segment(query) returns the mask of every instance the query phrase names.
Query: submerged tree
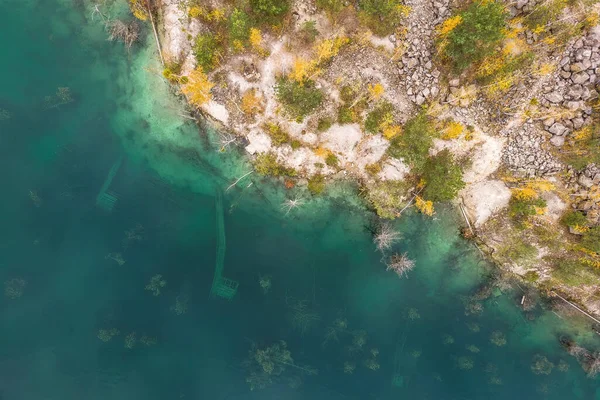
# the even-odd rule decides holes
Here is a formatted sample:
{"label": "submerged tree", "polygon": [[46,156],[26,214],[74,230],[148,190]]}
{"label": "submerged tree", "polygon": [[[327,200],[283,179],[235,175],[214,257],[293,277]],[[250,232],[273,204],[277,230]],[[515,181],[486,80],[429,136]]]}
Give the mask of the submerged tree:
{"label": "submerged tree", "polygon": [[391,248],[393,244],[399,241],[402,237],[400,233],[394,230],[390,223],[384,222],[379,227],[375,235],[373,240],[376,246],[379,251],[383,252]]}
{"label": "submerged tree", "polygon": [[120,20],[115,20],[107,23],[107,28],[109,35],[108,40],[113,41],[119,41],[123,42],[128,50],[129,50],[134,43],[138,41],[140,32],[140,26],[136,21],[132,21],[128,23]]}
{"label": "submerged tree", "polygon": [[320,320],[319,314],[313,310],[309,308],[306,301],[296,301],[291,307],[291,312],[289,316],[292,326],[299,331],[302,336],[309,331],[313,326],[316,322]]}
{"label": "submerged tree", "polygon": [[162,275],[161,274],[157,274],[151,278],[150,282],[145,286],[145,290],[151,291],[154,297],[155,296],[159,296],[161,293],[161,289],[166,286],[167,282],[166,281],[162,279]]}
{"label": "submerged tree", "polygon": [[27,283],[24,279],[18,278],[14,278],[4,282],[4,292],[5,296],[11,299],[16,299],[21,297],[25,288]]}
{"label": "submerged tree", "polygon": [[249,371],[245,381],[249,384],[251,390],[259,389],[263,389],[280,380],[288,373],[287,379],[297,381],[302,374],[313,375],[317,374],[317,370],[308,366],[302,366],[295,363],[285,341],[281,341],[264,348],[258,348],[255,344],[250,348],[248,359],[243,363]]}
{"label": "submerged tree", "polygon": [[267,294],[270,290],[272,285],[271,276],[269,275],[264,275],[266,276],[259,275],[259,284],[264,294]]}
{"label": "submerged tree", "polygon": [[398,253],[391,256],[388,261],[386,265],[387,266],[386,270],[391,270],[395,272],[398,276],[400,278],[407,276],[408,272],[412,270],[415,266],[415,262],[409,258],[408,259],[407,253],[398,254]]}

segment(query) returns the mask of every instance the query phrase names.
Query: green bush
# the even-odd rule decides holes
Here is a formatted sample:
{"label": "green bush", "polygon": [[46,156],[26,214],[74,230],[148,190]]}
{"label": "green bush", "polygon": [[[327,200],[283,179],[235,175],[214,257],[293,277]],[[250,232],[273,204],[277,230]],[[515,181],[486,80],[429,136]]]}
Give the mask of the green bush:
{"label": "green bush", "polygon": [[316,27],[316,22],[312,20],[303,23],[299,33],[300,34],[300,38],[305,44],[309,44],[314,42],[319,34],[319,32]]}
{"label": "green bush", "polygon": [[591,228],[583,234],[581,243],[583,247],[596,253],[600,253],[600,226],[596,226]]}
{"label": "green bush", "polygon": [[311,194],[316,195],[321,194],[325,189],[325,179],[323,175],[319,174],[314,174],[308,181],[308,183],[307,187]]}
{"label": "green bush", "polygon": [[287,0],[250,0],[250,6],[253,12],[258,18],[262,22],[269,24],[277,24],[281,22],[282,18],[290,9],[290,2]]}
{"label": "green bush", "polygon": [[385,36],[393,33],[396,28],[400,23],[406,9],[402,7],[398,0],[359,0],[360,13],[360,17],[365,25],[378,36]]}
{"label": "green bush", "polygon": [[491,0],[487,2],[477,1],[473,2],[464,12],[460,13],[463,21],[451,31],[447,36],[447,44],[444,49],[445,54],[449,57],[455,70],[462,71],[473,63],[480,61],[494,51],[504,36],[505,21],[508,15],[503,3]]}
{"label": "green bush", "polygon": [[580,211],[571,210],[565,213],[561,218],[561,223],[568,227],[583,226],[587,223],[587,219],[585,215]]}
{"label": "green bush", "polygon": [[422,176],[425,182],[425,187],[422,193],[425,199],[433,201],[448,201],[454,199],[459,191],[465,186],[462,176],[462,170],[461,166],[457,164],[449,150],[446,149],[439,152],[436,156],[428,158],[424,165]]}
{"label": "green bush", "polygon": [[231,14],[229,18],[229,37],[232,42],[237,41],[244,45],[247,43],[252,25],[250,18],[245,12],[236,8]]}
{"label": "green bush", "polygon": [[290,138],[287,132],[281,128],[280,124],[266,123],[264,126],[264,128],[269,135],[271,139],[273,145],[278,146],[285,144],[290,142]]}
{"label": "green bush", "polygon": [[326,164],[331,167],[337,167],[339,162],[339,161],[336,155],[332,153],[329,153],[326,158]]}
{"label": "green bush", "polygon": [[391,157],[398,158],[403,158],[406,163],[410,166],[414,173],[420,174],[428,157],[429,150],[433,142],[435,131],[426,113],[422,111],[416,116],[409,120],[404,126],[403,133],[392,138],[388,149],[388,153]]}
{"label": "green bush", "polygon": [[358,95],[357,91],[353,87],[349,85],[346,85],[341,88],[340,93],[340,99],[345,103],[351,103],[355,100]]}
{"label": "green bush", "polygon": [[278,79],[275,89],[278,100],[282,103],[288,114],[296,120],[300,121],[306,116],[313,112],[316,108],[320,106],[323,100],[323,93],[315,87],[314,81],[310,80],[306,80],[303,82],[298,82],[285,77]]}
{"label": "green bush", "polygon": [[532,11],[525,17],[523,22],[529,29],[533,30],[540,26],[545,27],[550,23],[556,21],[561,15],[563,10],[567,5],[567,1],[563,0],[550,0],[536,5]]}
{"label": "green bush", "polygon": [[499,257],[508,259],[514,262],[525,262],[533,260],[538,254],[538,249],[534,246],[518,238],[514,238],[505,245],[500,248],[498,252]]}
{"label": "green bush", "polygon": [[388,102],[383,102],[370,112],[367,116],[365,122],[365,131],[372,134],[381,133],[380,125],[383,121],[392,119],[392,114],[394,109],[392,104]]}
{"label": "green bush", "polygon": [[264,176],[273,176],[277,177],[282,176],[286,176],[293,177],[297,175],[297,172],[292,168],[288,168],[284,166],[277,161],[277,156],[273,153],[261,153],[256,156],[254,163],[254,167],[257,173]]}
{"label": "green bush", "polygon": [[326,131],[330,128],[332,124],[332,120],[330,118],[326,117],[318,120],[317,129],[317,131],[322,132]]}
{"label": "green bush", "polygon": [[302,147],[302,142],[300,140],[294,139],[293,139],[290,144],[293,150],[295,150],[301,147]]}
{"label": "green bush", "polygon": [[546,201],[540,198],[524,199],[513,195],[510,200],[509,205],[509,216],[516,222],[522,222],[530,216],[537,215],[536,207],[541,208],[546,207]]}
{"label": "green bush", "polygon": [[214,69],[217,64],[217,56],[220,46],[220,44],[212,33],[204,33],[197,36],[195,40],[195,44],[193,49],[195,57],[199,66],[201,66],[204,72],[207,73]]}
{"label": "green bush", "polygon": [[338,123],[341,124],[349,124],[354,122],[352,110],[349,107],[345,106],[341,106],[338,110]]}
{"label": "green bush", "polygon": [[381,181],[368,188],[367,195],[367,199],[375,210],[378,216],[384,218],[393,219],[397,217],[403,201],[405,201],[408,189],[408,183],[405,181],[395,181],[390,180],[386,181]]}
{"label": "green bush", "polygon": [[539,279],[539,273],[536,271],[527,271],[523,276],[523,278],[526,282],[533,283],[537,282]]}

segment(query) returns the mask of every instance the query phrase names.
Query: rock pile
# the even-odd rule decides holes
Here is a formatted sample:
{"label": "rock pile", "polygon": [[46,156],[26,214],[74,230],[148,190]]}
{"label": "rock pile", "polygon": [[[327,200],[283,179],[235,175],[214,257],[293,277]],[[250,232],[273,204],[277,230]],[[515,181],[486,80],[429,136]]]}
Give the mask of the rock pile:
{"label": "rock pile", "polygon": [[414,103],[421,105],[428,99],[436,97],[439,92],[439,81],[440,71],[433,66],[432,55],[434,48],[433,42],[435,33],[435,27],[444,21],[449,15],[449,0],[417,0],[406,2],[411,9],[407,24],[406,51],[398,65],[398,70],[405,84],[409,97]]}
{"label": "rock pile", "polygon": [[519,175],[530,177],[538,176],[538,177],[551,175],[556,173],[562,169],[561,164],[547,151],[542,146],[544,139],[543,135],[537,131],[533,123],[529,122],[519,127],[517,132],[512,132],[509,136],[508,143],[503,152],[502,160],[505,165]]}
{"label": "rock pile", "polygon": [[564,112],[560,112],[553,116],[552,112],[544,122],[544,128],[553,135],[551,143],[556,146],[562,146],[565,138],[568,134],[583,127],[586,123],[591,122],[592,109],[590,102],[598,98],[597,84],[600,73],[600,32],[592,32],[585,37],[577,40],[566,55],[561,60],[559,66],[560,70],[556,81],[544,87],[544,93],[539,103],[549,108],[559,106],[565,108]]}
{"label": "rock pile", "polygon": [[590,164],[585,169],[580,172],[571,169],[569,170],[571,178],[567,185],[572,192],[573,207],[578,210],[585,212],[589,222],[594,225],[600,224],[600,166],[594,164]]}

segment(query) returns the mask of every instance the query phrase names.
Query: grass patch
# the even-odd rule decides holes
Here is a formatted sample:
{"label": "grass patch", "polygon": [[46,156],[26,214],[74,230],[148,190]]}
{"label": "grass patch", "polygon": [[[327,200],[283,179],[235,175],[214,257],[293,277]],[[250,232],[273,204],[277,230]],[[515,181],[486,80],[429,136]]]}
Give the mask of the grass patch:
{"label": "grass patch", "polygon": [[339,161],[336,155],[332,153],[329,153],[327,156],[325,161],[328,166],[336,168],[338,167]]}
{"label": "grass patch", "polygon": [[585,248],[596,253],[600,253],[600,226],[596,226],[591,228],[583,233],[582,238],[581,245]]}
{"label": "grass patch", "polygon": [[382,133],[382,127],[387,123],[391,122],[393,118],[393,111],[394,109],[392,104],[388,102],[383,102],[374,108],[367,116],[365,122],[365,131],[372,134]]}
{"label": "grass patch", "polygon": [[538,249],[534,246],[524,241],[519,238],[513,238],[509,243],[503,246],[498,250],[498,254],[501,258],[510,260],[518,263],[529,262],[533,261],[538,254]]}
{"label": "grass patch", "polygon": [[285,167],[285,166],[278,162],[277,157],[274,153],[262,153],[257,155],[254,161],[254,167],[257,173],[264,176],[272,176],[276,177],[283,176],[293,177],[297,176],[297,171],[292,168]]}
{"label": "grass patch", "polygon": [[290,143],[290,138],[287,132],[278,124],[270,123],[266,123],[263,127],[270,137],[273,144],[277,146],[284,145],[282,144]]}
{"label": "grass patch", "polygon": [[585,215],[580,211],[571,210],[567,212],[561,217],[560,222],[564,225],[568,227],[585,226],[587,223],[587,219]]}
{"label": "grass patch", "polygon": [[408,8],[400,4],[399,0],[359,0],[359,17],[363,23],[377,35],[384,36],[392,34],[399,25],[402,19],[408,12]]}
{"label": "grass patch", "polygon": [[536,215],[538,209],[546,207],[546,201],[540,198],[525,198],[517,196],[514,193],[510,200],[508,209],[510,218],[515,222],[522,224],[528,217]]}
{"label": "grass patch", "polygon": [[567,285],[571,286],[590,285],[596,283],[599,278],[598,274],[585,264],[577,260],[563,258],[555,261],[552,273],[553,278]]}
{"label": "grass patch", "polygon": [[216,67],[218,60],[218,56],[221,46],[221,44],[212,33],[205,33],[204,34],[200,34],[196,37],[193,51],[199,66],[201,66],[203,71],[207,73]]}
{"label": "grass patch", "polygon": [[408,183],[405,181],[392,181],[390,180],[378,182],[367,190],[367,199],[378,215],[382,218],[393,219],[397,217],[401,205],[404,200],[408,190]]}
{"label": "grass patch", "polygon": [[283,22],[283,17],[287,14],[290,9],[290,0],[248,0],[253,14],[257,17],[256,19],[265,25],[278,25]]}
{"label": "grass patch", "polygon": [[326,117],[327,118],[322,118],[318,120],[317,126],[317,130],[318,132],[322,132],[326,131],[332,126],[333,122],[330,118]]}

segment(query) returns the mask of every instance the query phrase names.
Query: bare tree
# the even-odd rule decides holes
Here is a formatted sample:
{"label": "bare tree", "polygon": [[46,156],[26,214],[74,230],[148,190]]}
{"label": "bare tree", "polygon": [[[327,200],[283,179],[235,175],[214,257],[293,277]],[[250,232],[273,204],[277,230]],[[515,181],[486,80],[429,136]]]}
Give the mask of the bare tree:
{"label": "bare tree", "polygon": [[227,150],[228,146],[237,142],[238,138],[237,136],[228,132],[222,131],[224,132],[219,132],[219,139],[218,141],[220,146],[220,151],[223,152]]}
{"label": "bare tree", "polygon": [[392,228],[391,224],[387,223],[382,223],[379,227],[375,235],[373,240],[378,250],[382,252],[389,249],[395,243],[401,239],[401,234]]}
{"label": "bare tree", "polygon": [[120,20],[115,20],[107,23],[107,28],[109,35],[108,40],[113,41],[117,40],[123,42],[128,50],[129,50],[134,43],[139,39],[140,29],[139,25],[136,21],[132,21],[128,23],[126,23]]}
{"label": "bare tree", "polygon": [[407,253],[400,254],[396,253],[390,257],[386,265],[387,266],[386,270],[393,270],[401,279],[403,276],[407,276],[408,272],[414,268],[415,264],[414,260],[410,259],[407,255]]}

